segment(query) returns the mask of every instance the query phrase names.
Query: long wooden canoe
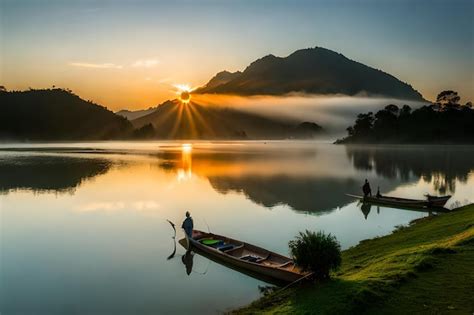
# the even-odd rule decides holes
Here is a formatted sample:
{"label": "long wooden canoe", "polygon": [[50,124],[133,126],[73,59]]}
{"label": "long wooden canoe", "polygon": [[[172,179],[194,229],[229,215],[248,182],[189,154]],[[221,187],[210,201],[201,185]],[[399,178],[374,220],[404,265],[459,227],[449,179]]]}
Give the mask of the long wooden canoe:
{"label": "long wooden canoe", "polygon": [[289,283],[293,282],[309,275],[309,272],[304,272],[289,258],[254,245],[250,244],[224,236],[197,230],[193,230],[193,237],[191,238],[186,235],[186,239],[188,243],[188,249],[191,246],[201,251],[219,261],[239,269],[245,270],[251,273],[260,275],[264,278],[272,279],[278,282]]}
{"label": "long wooden canoe", "polygon": [[367,196],[367,197],[356,195],[347,194],[348,196],[356,198],[364,202],[375,204],[383,205],[404,207],[415,208],[443,208],[447,201],[452,196],[447,196],[437,197],[426,195],[427,199],[423,200],[403,198],[386,196],[379,196],[381,197],[373,196]]}

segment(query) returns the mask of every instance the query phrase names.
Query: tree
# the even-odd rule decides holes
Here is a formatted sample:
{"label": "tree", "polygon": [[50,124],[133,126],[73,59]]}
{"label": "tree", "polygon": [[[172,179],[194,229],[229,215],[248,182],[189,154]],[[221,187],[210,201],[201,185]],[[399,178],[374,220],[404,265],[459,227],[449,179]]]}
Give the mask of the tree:
{"label": "tree", "polygon": [[370,112],[367,114],[359,114],[354,125],[347,128],[348,137],[336,141],[336,143],[438,143],[442,142],[449,143],[473,143],[474,139],[474,109],[472,109],[472,103],[468,102],[464,105],[459,104],[459,97],[455,91],[443,91],[439,95],[437,100],[445,102],[445,107],[438,103],[427,106],[423,106],[412,111],[408,105],[404,105],[400,110],[396,105],[388,105],[383,109],[378,111],[375,115]]}
{"label": "tree", "polygon": [[155,130],[154,126],[150,123],[149,123],[139,128],[134,130],[133,133],[133,137],[137,139],[149,139],[155,137]]}
{"label": "tree", "polygon": [[400,117],[406,117],[410,115],[411,114],[411,110],[412,110],[410,106],[405,104],[400,111]]}
{"label": "tree", "polygon": [[450,90],[447,90],[440,92],[437,97],[436,102],[442,106],[455,106],[459,105],[460,97],[457,92]]}
{"label": "tree", "polygon": [[373,127],[374,119],[375,119],[372,112],[370,112],[366,114],[359,114],[357,117],[355,124],[353,128],[354,130],[354,134],[357,136],[365,136],[370,133],[370,132]]}
{"label": "tree", "polygon": [[7,91],[5,86],[0,86],[0,92],[6,92]]}
{"label": "tree", "polygon": [[390,104],[386,106],[385,109],[386,110],[391,113],[395,115],[398,115],[399,111],[399,107],[398,106],[393,104]]}
{"label": "tree", "polygon": [[299,234],[295,239],[289,242],[290,253],[294,260],[296,265],[301,267],[303,270],[313,272],[316,279],[328,279],[331,270],[335,270],[341,265],[341,250],[340,245],[336,238],[330,234],[325,234],[324,232],[320,231],[316,233],[306,230],[305,233],[301,232]]}

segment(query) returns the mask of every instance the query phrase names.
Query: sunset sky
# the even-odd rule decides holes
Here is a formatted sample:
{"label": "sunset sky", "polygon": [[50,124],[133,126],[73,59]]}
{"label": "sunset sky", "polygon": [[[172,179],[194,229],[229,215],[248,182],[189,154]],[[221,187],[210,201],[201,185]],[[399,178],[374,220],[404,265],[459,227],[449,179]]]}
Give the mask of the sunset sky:
{"label": "sunset sky", "polygon": [[285,56],[298,49],[319,46],[337,51],[352,59],[385,71],[412,85],[428,99],[433,99],[441,89],[453,89],[459,92],[463,102],[474,99],[474,0],[434,0],[405,1],[401,0],[327,1],[73,1],[0,0],[0,83],[8,89],[45,88],[54,85],[71,89],[83,98],[92,100],[113,110],[146,108],[176,97],[173,84],[187,84],[193,87],[205,84],[216,72],[242,70],[251,62],[267,54]]}

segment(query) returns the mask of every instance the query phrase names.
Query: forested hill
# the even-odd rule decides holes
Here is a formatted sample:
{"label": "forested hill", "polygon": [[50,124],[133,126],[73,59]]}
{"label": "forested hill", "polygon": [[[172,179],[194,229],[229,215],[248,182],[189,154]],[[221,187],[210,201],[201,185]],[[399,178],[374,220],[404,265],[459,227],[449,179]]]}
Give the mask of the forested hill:
{"label": "forested hill", "polygon": [[253,62],[242,72],[231,73],[224,71],[219,73],[208,82],[204,87],[197,89],[194,93],[209,93],[247,95],[281,95],[296,92],[315,94],[339,94],[350,95],[365,94],[371,96],[385,96],[400,99],[423,101],[422,95],[411,86],[389,74],[352,60],[339,53],[319,47],[296,51],[287,57],[277,57],[273,55],[266,56]]}
{"label": "forested hill", "polygon": [[0,140],[26,141],[31,140],[101,140],[121,138],[130,134],[133,128],[130,122],[125,118],[117,115],[105,108],[92,102],[84,100],[70,91],[61,89],[46,89],[42,90],[12,91],[0,91]]}
{"label": "forested hill", "polygon": [[387,143],[408,144],[412,143],[447,144],[474,144],[474,111],[470,102],[465,105],[453,104],[448,104],[444,106],[437,104],[422,107],[413,111],[407,104],[400,108],[395,105],[389,105],[375,114],[371,112],[364,114],[359,114],[354,125],[347,128],[348,134],[346,138],[336,141],[336,143]]}

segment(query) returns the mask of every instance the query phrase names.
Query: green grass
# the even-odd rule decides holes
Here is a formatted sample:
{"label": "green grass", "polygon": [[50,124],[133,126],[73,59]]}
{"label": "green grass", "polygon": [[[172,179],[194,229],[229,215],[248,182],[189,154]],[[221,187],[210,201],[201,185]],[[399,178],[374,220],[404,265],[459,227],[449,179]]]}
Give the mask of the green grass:
{"label": "green grass", "polygon": [[474,290],[474,204],[440,216],[424,218],[387,236],[364,241],[358,245],[343,252],[343,259],[341,269],[333,275],[333,279],[325,283],[307,284],[272,294],[261,299],[244,308],[234,311],[243,314],[265,313],[272,314],[284,313],[299,314],[399,314],[418,313],[431,314],[472,314],[474,310],[473,294]]}

